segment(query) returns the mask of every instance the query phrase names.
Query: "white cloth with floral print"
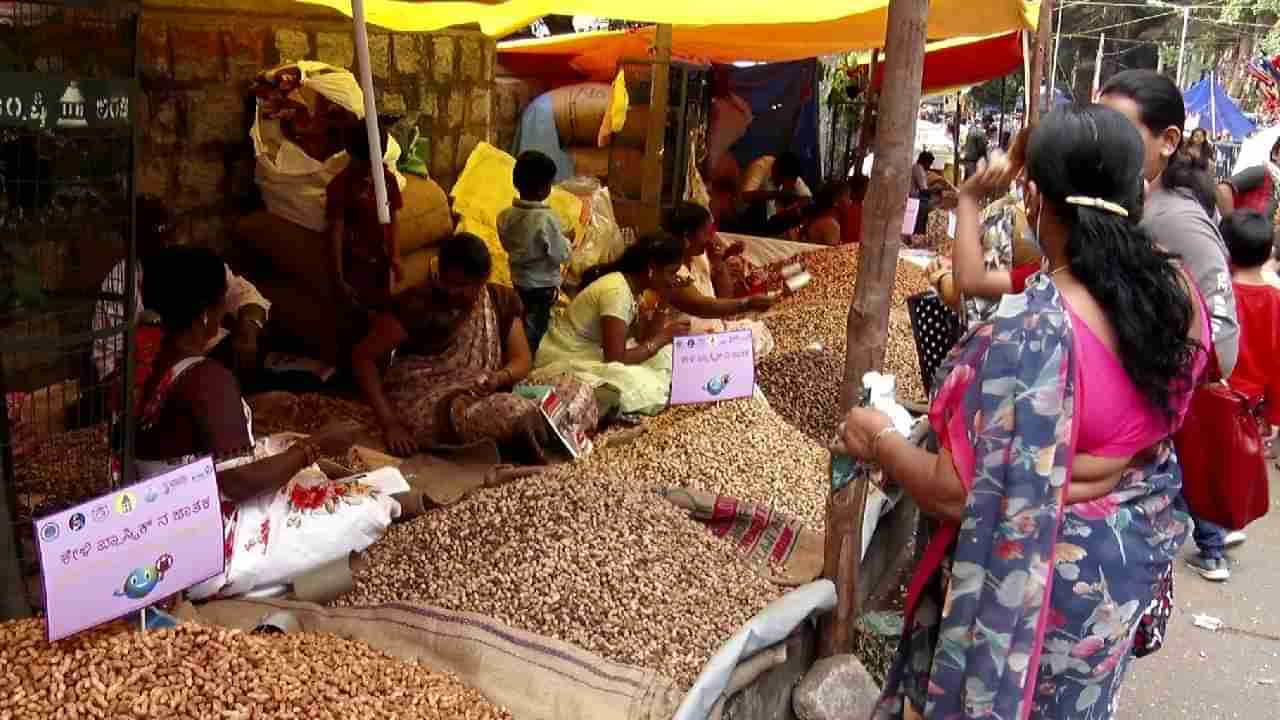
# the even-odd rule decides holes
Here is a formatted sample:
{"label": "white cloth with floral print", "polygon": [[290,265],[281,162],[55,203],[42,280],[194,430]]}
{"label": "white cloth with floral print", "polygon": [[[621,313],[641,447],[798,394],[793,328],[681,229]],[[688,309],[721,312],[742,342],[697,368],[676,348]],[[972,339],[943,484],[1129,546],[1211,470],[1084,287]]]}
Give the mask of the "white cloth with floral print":
{"label": "white cloth with floral print", "polygon": [[[189,599],[238,596],[259,588],[288,583],[298,576],[354,552],[362,551],[381,538],[402,509],[392,495],[411,490],[400,471],[391,467],[332,481],[314,464],[301,470],[284,487],[235,503],[222,496],[225,563],[223,572],[187,590]],[[270,437],[255,440],[252,453],[217,463],[214,472],[222,472],[284,452],[292,440]],[[138,460],[140,477],[150,477],[197,459],[193,456],[160,462]],[[174,379],[202,357],[175,365]],[[252,438],[251,412],[244,404],[245,420]]]}

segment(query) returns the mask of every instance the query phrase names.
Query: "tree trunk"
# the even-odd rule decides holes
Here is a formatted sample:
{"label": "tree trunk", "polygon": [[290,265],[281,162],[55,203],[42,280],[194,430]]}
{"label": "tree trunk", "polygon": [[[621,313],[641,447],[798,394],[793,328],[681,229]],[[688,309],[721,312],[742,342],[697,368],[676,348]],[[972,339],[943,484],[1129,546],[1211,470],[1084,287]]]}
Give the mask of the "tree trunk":
{"label": "tree trunk", "polygon": [[[1034,125],[1040,117],[1042,101],[1042,88],[1047,51],[1052,42],[1053,0],[1042,0],[1040,10],[1037,33],[1032,48],[1031,68],[1028,80],[1031,90],[1032,105],[1027,110],[1027,125]],[[1050,79],[1049,100],[1053,98],[1052,88],[1054,79]]]}
{"label": "tree trunk", "polygon": [[862,376],[868,371],[881,368],[886,350],[889,308],[895,278],[902,225],[909,185],[922,79],[928,0],[891,0],[888,12],[884,81],[879,101],[874,164],[865,207],[860,261],[847,323],[846,363],[840,398],[841,412],[846,412],[860,395]]}
{"label": "tree trunk", "polygon": [[[922,80],[929,0],[890,0],[888,12],[884,80],[880,97],[875,140],[875,160],[865,207],[860,262],[847,321],[846,363],[840,398],[842,414],[852,407],[861,392],[861,380],[866,371],[882,368],[887,342],[888,320],[909,183]],[[828,500],[825,525],[824,576],[835,583],[838,597],[836,610],[824,616],[820,627],[819,650],[822,656],[851,652],[854,626],[859,613],[859,572],[861,564],[862,515],[867,489],[865,482],[854,482],[833,491]]]}

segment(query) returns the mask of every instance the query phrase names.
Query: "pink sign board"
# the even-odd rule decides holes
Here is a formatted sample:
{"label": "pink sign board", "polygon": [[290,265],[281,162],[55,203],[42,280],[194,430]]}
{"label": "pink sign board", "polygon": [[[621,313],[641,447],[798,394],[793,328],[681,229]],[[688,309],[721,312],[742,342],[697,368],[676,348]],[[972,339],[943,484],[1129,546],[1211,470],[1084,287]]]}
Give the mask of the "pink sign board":
{"label": "pink sign board", "polygon": [[721,401],[750,397],[754,388],[753,336],[749,329],[673,339],[672,378],[670,403],[674,405]]}
{"label": "pink sign board", "polygon": [[141,609],[222,572],[224,563],[222,515],[212,459],[206,458],[34,521],[43,577],[48,638],[51,642]]}

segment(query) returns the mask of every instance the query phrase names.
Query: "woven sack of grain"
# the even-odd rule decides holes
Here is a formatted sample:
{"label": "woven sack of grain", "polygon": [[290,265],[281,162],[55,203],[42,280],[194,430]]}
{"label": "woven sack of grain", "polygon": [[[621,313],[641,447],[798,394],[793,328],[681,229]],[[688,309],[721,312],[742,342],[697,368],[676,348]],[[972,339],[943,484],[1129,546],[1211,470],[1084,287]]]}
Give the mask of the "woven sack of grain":
{"label": "woven sack of grain", "polygon": [[665,720],[673,715],[681,696],[670,680],[650,670],[611,662],[568,644],[511,628],[481,615],[447,611],[420,605],[398,604],[367,608],[327,608],[312,604],[277,600],[224,600],[204,604],[198,609],[184,605],[182,615],[210,624],[245,630],[254,628],[264,616],[283,609],[294,614],[302,631],[331,634],[360,641],[393,656],[417,660],[434,670],[455,673],[466,684],[481,691],[489,700],[510,710],[515,718],[534,720]]}
{"label": "woven sack of grain", "polygon": [[557,88],[549,92],[553,112],[561,147],[582,146],[595,147],[604,116],[608,109],[612,90],[611,85],[604,83],[582,83]]}
{"label": "woven sack of grain", "polygon": [[[350,163],[346,151],[336,152],[325,157],[314,157],[288,137],[272,99],[260,96],[250,132],[256,159],[255,180],[270,212],[317,232],[325,229],[325,190],[328,183]],[[281,75],[300,77],[300,86],[289,95],[304,109],[292,109],[306,115],[318,96],[360,119],[364,118],[362,90],[349,71],[319,62],[301,61],[280,66],[262,74],[257,83],[262,85]],[[384,158],[401,189],[405,187],[405,177],[395,170],[402,151],[394,139],[389,136]]]}

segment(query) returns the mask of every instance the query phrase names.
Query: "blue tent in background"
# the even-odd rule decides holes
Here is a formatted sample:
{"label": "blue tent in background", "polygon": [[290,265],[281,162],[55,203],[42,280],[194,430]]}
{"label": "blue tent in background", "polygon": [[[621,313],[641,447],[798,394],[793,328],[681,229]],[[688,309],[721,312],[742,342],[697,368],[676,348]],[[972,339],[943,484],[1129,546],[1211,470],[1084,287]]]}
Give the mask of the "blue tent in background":
{"label": "blue tent in background", "polygon": [[1184,93],[1184,102],[1188,117],[1188,127],[1193,128],[1199,127],[1211,131],[1211,135],[1215,137],[1224,130],[1237,139],[1242,139],[1256,131],[1256,125],[1246,117],[1236,104],[1232,101],[1214,75],[1210,74],[1203,78]]}

